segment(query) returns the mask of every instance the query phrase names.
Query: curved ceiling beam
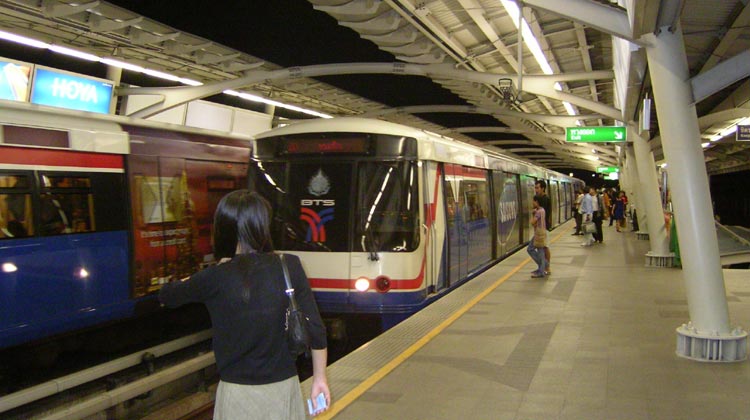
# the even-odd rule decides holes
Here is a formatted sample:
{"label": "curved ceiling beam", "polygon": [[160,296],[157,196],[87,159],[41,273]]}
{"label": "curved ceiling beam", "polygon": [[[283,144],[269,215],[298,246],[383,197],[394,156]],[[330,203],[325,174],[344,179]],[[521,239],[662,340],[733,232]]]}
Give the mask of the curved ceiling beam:
{"label": "curved ceiling beam", "polygon": [[[272,80],[285,80],[325,76],[359,74],[385,74],[422,76],[441,79],[453,79],[468,82],[486,83],[494,86],[498,85],[500,79],[512,79],[518,85],[518,74],[496,74],[457,69],[450,65],[429,65],[398,63],[336,63],[295,67],[270,71],[260,70],[250,71],[243,77],[197,86],[173,87],[133,87],[117,88],[116,93],[121,96],[142,94],[162,96],[162,100],[130,115],[139,118],[146,118],[188,102],[207,97],[228,90]],[[611,79],[615,76],[611,70],[601,71],[545,75],[523,75],[524,87],[530,85],[535,89],[541,89],[545,92],[530,92],[545,96],[556,95],[553,87],[550,93],[548,88],[558,82],[598,79]],[[583,108],[592,107],[602,109],[602,105],[574,95],[566,94],[571,96],[566,100]],[[617,111],[613,108],[604,115],[614,118],[611,114]],[[581,116],[576,119],[584,119],[590,116]]]}
{"label": "curved ceiling beam", "polygon": [[[527,135],[542,136],[548,139],[556,140],[565,144],[566,140],[564,134],[548,133],[539,131],[525,130],[515,130],[504,127],[459,127],[450,129],[453,131],[459,132],[463,134],[475,132],[488,133],[515,133]],[[599,146],[595,144],[590,144],[592,150],[596,150],[597,153],[608,155],[616,158],[617,154],[613,149]],[[573,145],[577,145],[581,143],[567,143]]]}
{"label": "curved ceiling beam", "polygon": [[376,117],[399,113],[417,114],[418,113],[461,113],[484,114],[502,116],[541,122],[545,124],[555,125],[561,127],[566,127],[575,126],[576,121],[590,119],[598,119],[603,117],[600,115],[594,114],[570,116],[539,114],[531,114],[504,109],[498,109],[467,105],[418,105],[416,106],[399,107],[372,111],[359,115],[365,118],[372,117]]}

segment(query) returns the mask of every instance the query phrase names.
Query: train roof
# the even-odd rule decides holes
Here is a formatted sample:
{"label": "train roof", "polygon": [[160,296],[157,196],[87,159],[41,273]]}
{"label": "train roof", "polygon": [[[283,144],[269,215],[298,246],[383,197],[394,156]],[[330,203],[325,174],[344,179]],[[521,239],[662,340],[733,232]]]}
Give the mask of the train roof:
{"label": "train roof", "polygon": [[[125,116],[93,113],[12,101],[0,100],[0,125],[12,125],[61,130],[69,132],[72,139],[99,139],[101,143],[127,141],[127,132],[122,128],[127,126],[174,132],[229,138],[245,141],[250,145],[251,136],[239,134],[134,118]],[[121,147],[114,147],[107,150],[90,150],[116,153],[128,153]]]}
{"label": "train roof", "polygon": [[575,179],[565,175],[503,154],[497,151],[476,146],[434,133],[391,122],[373,119],[354,117],[338,117],[340,118],[304,120],[292,123],[286,126],[270,130],[256,135],[256,139],[305,133],[330,132],[368,133],[394,135],[400,135],[414,138],[418,140],[418,151],[420,159],[428,159],[490,169],[495,169],[518,173],[522,173],[538,177],[560,179]]}

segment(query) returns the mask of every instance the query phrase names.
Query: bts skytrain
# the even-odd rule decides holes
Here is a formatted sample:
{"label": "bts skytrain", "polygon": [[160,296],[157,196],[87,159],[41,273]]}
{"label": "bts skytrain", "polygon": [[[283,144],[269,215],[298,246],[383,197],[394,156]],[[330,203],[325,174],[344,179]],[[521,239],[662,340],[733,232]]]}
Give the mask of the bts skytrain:
{"label": "bts skytrain", "polygon": [[334,118],[296,123],[261,134],[255,139],[248,175],[250,188],[263,194],[274,207],[273,241],[276,249],[300,256],[322,313],[335,315],[368,314],[377,318],[385,330],[523,246],[531,238],[529,219],[535,181],[545,180],[551,198],[553,227],[572,217],[571,208],[575,190],[584,185],[580,180],[432,133],[384,121],[355,118]]}
{"label": "bts skytrain", "polygon": [[189,275],[212,261],[211,228],[215,207],[221,197],[230,191],[245,187],[250,147],[250,137],[217,136],[206,131],[162,124],[146,123],[125,118],[58,110],[24,104],[4,103],[0,105],[0,349],[140,315],[158,309],[154,293],[166,282]]}
{"label": "bts skytrain", "polygon": [[553,225],[569,219],[573,190],[578,180],[434,134],[382,121],[344,118],[296,123],[258,136],[252,156],[248,137],[221,135],[204,130],[32,106],[3,103],[0,114],[0,350],[154,312],[157,308],[155,294],[162,284],[187,276],[213,262],[210,225],[218,199],[232,190],[249,187],[266,195],[275,207],[273,232],[276,249],[300,255],[322,312],[328,316],[369,315],[388,328],[511,253],[529,240],[529,210],[535,179],[547,180],[553,205]]}

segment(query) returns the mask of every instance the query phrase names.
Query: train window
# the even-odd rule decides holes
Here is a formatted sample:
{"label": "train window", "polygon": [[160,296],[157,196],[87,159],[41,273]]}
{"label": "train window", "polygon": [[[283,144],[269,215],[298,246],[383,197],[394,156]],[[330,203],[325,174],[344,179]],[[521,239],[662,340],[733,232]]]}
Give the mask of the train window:
{"label": "train window", "polygon": [[91,232],[96,230],[96,220],[94,216],[94,197],[90,175],[43,173],[40,177],[39,223],[40,235],[47,236],[76,233]]}
{"label": "train window", "polygon": [[419,210],[416,166],[414,162],[361,162],[358,167],[358,188],[356,208],[357,214],[356,220],[354,249],[358,251],[371,252],[398,252],[413,251],[419,245]]}
{"label": "train window", "polygon": [[45,194],[40,197],[40,224],[41,234],[45,236],[63,234],[87,232],[95,230],[93,214],[92,198],[92,194]]}
{"label": "train window", "polygon": [[43,175],[42,178],[43,187],[48,188],[91,188],[91,182],[89,177],[65,176],[61,176]]}
{"label": "train window", "polygon": [[31,205],[30,176],[19,174],[0,174],[0,239],[5,238],[17,238],[30,236],[34,234],[33,214]]}

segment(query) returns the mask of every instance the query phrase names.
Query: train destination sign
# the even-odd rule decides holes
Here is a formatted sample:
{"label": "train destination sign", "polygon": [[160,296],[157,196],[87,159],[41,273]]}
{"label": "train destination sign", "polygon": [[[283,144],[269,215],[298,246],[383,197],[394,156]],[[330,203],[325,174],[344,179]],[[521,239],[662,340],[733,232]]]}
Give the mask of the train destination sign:
{"label": "train destination sign", "polygon": [[570,127],[566,128],[566,142],[584,142],[588,143],[613,142],[626,142],[626,127],[616,126],[594,126],[590,127]]}

